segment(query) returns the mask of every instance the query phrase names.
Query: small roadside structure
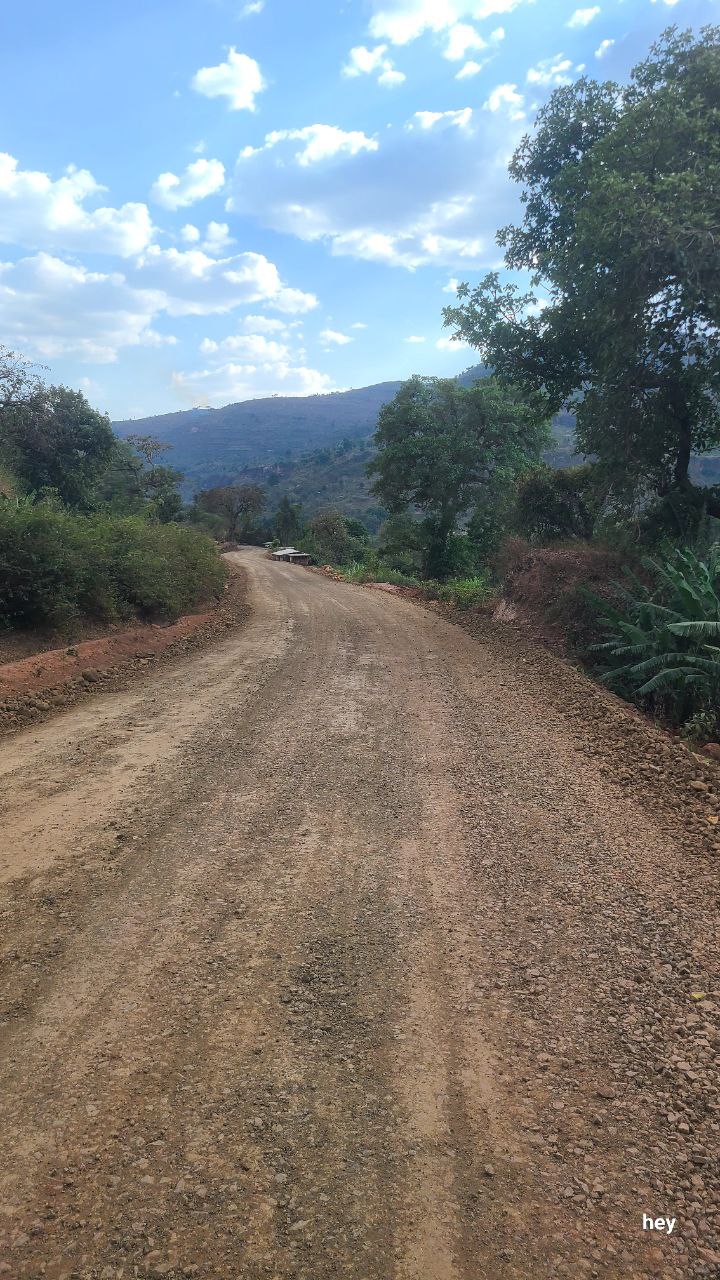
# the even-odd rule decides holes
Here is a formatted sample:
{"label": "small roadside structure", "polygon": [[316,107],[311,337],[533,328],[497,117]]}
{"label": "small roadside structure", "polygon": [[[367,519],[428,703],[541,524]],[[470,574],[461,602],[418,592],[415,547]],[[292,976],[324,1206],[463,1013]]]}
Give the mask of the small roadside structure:
{"label": "small roadside structure", "polygon": [[272,558],[277,561],[282,561],[307,565],[311,563],[311,555],[301,552],[292,547],[286,547],[275,550],[272,554]]}

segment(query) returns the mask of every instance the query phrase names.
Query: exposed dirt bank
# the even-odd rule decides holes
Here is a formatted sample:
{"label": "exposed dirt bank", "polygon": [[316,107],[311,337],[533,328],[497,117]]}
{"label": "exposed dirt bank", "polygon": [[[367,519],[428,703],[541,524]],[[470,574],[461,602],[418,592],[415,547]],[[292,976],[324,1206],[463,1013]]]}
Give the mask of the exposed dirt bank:
{"label": "exposed dirt bank", "polygon": [[[130,677],[154,665],[159,661],[194,651],[246,617],[247,578],[242,569],[235,566],[221,603],[204,612],[185,616],[173,624],[163,625],[137,623],[128,628],[94,628],[99,634],[54,648],[41,647],[26,656],[0,664],[0,733],[44,718],[55,709],[75,703],[98,686],[117,689]],[[28,634],[21,640],[25,650],[31,642]]]}
{"label": "exposed dirt bank", "polygon": [[[535,660],[512,630],[490,627],[478,637],[395,595],[351,587],[243,551],[252,581],[249,623],[197,654],[5,740],[0,753],[2,1000],[0,1007],[0,1271],[14,1280],[124,1280],[160,1276],[223,1280],[574,1280],[711,1280],[718,1272],[717,943],[714,860],[689,827],[681,803],[660,807],[644,731],[619,736],[589,682],[564,664]],[[673,1232],[643,1229],[643,1216],[674,1219]]]}

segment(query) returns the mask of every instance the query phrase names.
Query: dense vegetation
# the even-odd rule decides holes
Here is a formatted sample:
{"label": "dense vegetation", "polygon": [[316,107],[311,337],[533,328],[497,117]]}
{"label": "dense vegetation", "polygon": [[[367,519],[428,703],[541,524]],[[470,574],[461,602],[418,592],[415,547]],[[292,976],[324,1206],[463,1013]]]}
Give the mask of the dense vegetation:
{"label": "dense vegetation", "polygon": [[539,397],[519,396],[512,387],[505,387],[492,377],[465,388],[453,380],[416,377],[405,383],[391,404],[381,409],[376,436],[378,452],[369,469],[376,476],[375,491],[393,515],[412,509],[421,514],[420,545],[424,575],[431,578],[446,578],[459,568],[453,531],[461,520],[468,520],[471,540],[491,549],[494,533],[514,483],[530,465],[539,461],[541,451],[551,438]]}
{"label": "dense vegetation", "polygon": [[[512,160],[510,173],[522,185],[523,221],[498,232],[507,273],[491,272],[476,286],[460,285],[456,304],[445,309],[444,320],[455,336],[475,346],[490,377],[484,398],[418,379],[406,384],[380,416],[374,486],[395,520],[382,533],[396,567],[447,578],[461,571],[492,572],[514,598],[530,600],[569,633],[579,652],[618,692],[698,737],[720,736],[720,486],[696,484],[701,459],[720,445],[720,28],[706,28],[697,39],[670,28],[624,86],[583,79],[555,91]],[[541,461],[543,422],[561,413],[575,418],[575,447],[586,463],[555,472]],[[630,571],[628,583],[619,582],[618,567]]]}
{"label": "dense vegetation", "polygon": [[9,351],[0,352],[0,627],[61,626],[80,616],[116,620],[134,615],[171,619],[220,592],[225,572],[214,543],[203,533],[179,522],[184,514],[177,487],[178,473],[161,462],[166,447],[150,436],[135,436],[122,443],[115,438],[107,418],[92,408],[80,391],[46,385],[33,366]]}
{"label": "dense vegetation", "polygon": [[532,273],[529,293],[491,273],[476,287],[461,286],[458,305],[446,308],[445,323],[478,348],[501,380],[545,399],[549,412],[573,408],[579,450],[595,459],[596,479],[615,504],[633,508],[659,496],[680,520],[684,509],[690,525],[703,508],[720,516],[720,492],[695,493],[689,474],[692,452],[702,453],[719,444],[718,381],[720,370],[720,247],[717,236],[720,165],[719,28],[706,28],[699,40],[670,29],[633,73],[628,86],[582,79],[555,92],[513,159],[510,172],[523,186],[524,220],[499,232],[507,268]]}
{"label": "dense vegetation", "polygon": [[601,617],[610,638],[595,647],[607,660],[606,682],[618,692],[663,715],[673,725],[685,725],[689,735],[702,740],[717,733],[720,710],[720,542],[713,543],[704,559],[689,549],[678,549],[661,559],[643,558],[643,567],[650,573],[653,589],[635,578],[633,586],[618,587],[619,607],[599,606]]}
{"label": "dense vegetation", "polygon": [[60,627],[79,616],[113,620],[138,616],[174,618],[220,591],[224,580],[223,566],[211,541],[199,532],[174,523],[158,524],[139,516],[120,517],[102,513],[87,515],[61,510],[43,503],[0,504],[0,617],[6,627],[45,626]]}

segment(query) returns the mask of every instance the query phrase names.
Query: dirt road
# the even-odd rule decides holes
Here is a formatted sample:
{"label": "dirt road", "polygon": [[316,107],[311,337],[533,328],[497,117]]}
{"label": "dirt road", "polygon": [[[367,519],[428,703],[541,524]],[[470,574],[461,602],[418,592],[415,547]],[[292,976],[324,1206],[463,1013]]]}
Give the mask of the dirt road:
{"label": "dirt road", "polygon": [[[551,696],[500,629],[483,642],[407,601],[344,584],[246,552],[236,558],[252,574],[251,615],[245,626],[198,655],[14,736],[0,744],[2,991],[0,1055],[0,1274],[12,1277],[172,1277],[329,1280],[542,1280],[546,1277],[710,1277],[717,1274],[717,1102],[712,1076],[716,942],[710,913],[712,861],[689,853],[682,829],[600,765],[597,733],[577,712],[582,678],[555,663]],[[643,1228],[643,1216],[675,1219],[673,1229]]]}

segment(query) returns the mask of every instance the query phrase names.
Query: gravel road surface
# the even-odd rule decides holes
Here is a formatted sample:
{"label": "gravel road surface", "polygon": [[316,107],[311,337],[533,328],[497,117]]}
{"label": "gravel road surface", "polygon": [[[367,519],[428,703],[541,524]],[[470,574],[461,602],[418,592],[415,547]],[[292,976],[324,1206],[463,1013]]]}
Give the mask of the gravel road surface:
{"label": "gravel road surface", "polygon": [[[718,1276],[717,942],[712,853],[689,840],[681,805],[653,801],[664,779],[643,772],[642,740],[630,734],[615,776],[607,767],[602,724],[583,712],[584,679],[555,659],[538,669],[501,626],[479,638],[409,601],[345,584],[245,551],[230,557],[250,575],[250,619],[207,649],[4,740],[0,746],[0,1276],[79,1280],[166,1276],[218,1280],[544,1280],[545,1276],[685,1279]],[[719,804],[711,774],[703,775],[709,821]]]}

